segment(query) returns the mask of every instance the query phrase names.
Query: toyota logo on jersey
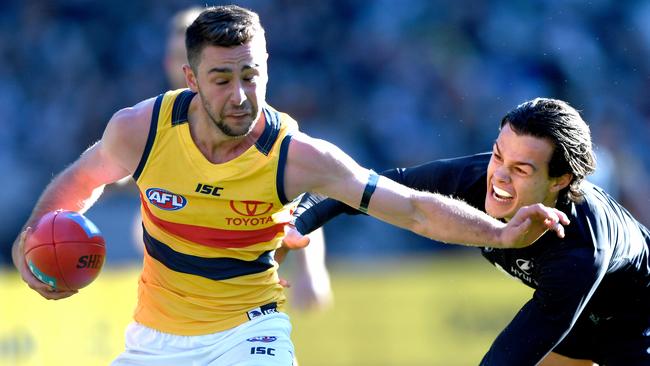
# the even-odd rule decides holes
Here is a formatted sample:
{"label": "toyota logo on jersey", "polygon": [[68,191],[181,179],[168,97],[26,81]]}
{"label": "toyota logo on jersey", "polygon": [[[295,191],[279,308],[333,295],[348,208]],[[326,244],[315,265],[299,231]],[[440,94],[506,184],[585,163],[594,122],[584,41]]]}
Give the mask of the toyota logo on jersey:
{"label": "toyota logo on jersey", "polygon": [[176,194],[166,190],[159,188],[150,188],[145,191],[146,196],[150,203],[159,208],[165,210],[173,211],[178,210],[184,207],[187,203],[187,199],[181,195]]}
{"label": "toyota logo on jersey", "polygon": [[230,205],[231,209],[240,215],[250,217],[261,216],[269,212],[273,207],[273,203],[249,200],[243,201],[235,201],[231,200]]}
{"label": "toyota logo on jersey", "polygon": [[231,200],[229,204],[232,211],[239,215],[236,217],[225,217],[226,224],[230,226],[245,227],[254,227],[265,226],[273,223],[272,212],[274,205],[273,203],[250,200],[237,201]]}

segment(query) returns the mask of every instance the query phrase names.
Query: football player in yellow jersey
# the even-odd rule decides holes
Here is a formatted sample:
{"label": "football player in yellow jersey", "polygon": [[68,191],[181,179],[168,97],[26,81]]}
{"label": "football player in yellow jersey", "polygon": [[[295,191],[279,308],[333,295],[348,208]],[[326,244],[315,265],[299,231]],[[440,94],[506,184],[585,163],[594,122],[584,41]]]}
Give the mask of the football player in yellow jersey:
{"label": "football player in yellow jersey", "polygon": [[[309,234],[310,244],[306,248],[294,250],[287,260],[291,261],[295,270],[290,281],[291,293],[290,301],[292,308],[304,311],[309,310],[318,310],[326,308],[332,304],[332,293],[329,273],[325,263],[325,251],[323,230],[320,229]],[[181,10],[174,15],[170,22],[164,57],[164,67],[168,82],[173,89],[187,88],[183,66],[188,63],[185,46],[185,32],[187,28],[198,16],[204,9],[196,6]],[[142,235],[140,216],[137,218],[135,228],[138,233],[136,237],[141,241]]]}
{"label": "football player in yellow jersey", "polygon": [[[183,67],[189,90],[168,92],[117,112],[110,120],[101,139],[60,174],[45,189],[12,249],[13,262],[26,283],[46,299],[61,299],[74,295],[77,291],[60,291],[36,280],[26,265],[23,250],[24,237],[38,218],[46,212],[60,208],[84,212],[94,203],[105,185],[132,175],[140,188],[146,249],[135,320],[126,331],[126,348],[113,365],[292,365],[294,349],[290,337],[291,324],[282,310],[284,299],[271,252],[281,246],[282,229],[288,222],[286,204],[304,192],[314,192],[329,196],[392,224],[436,240],[467,245],[513,248],[529,245],[550,229],[563,237],[568,218],[558,210],[538,204],[522,207],[506,225],[462,202],[441,195],[411,190],[362,167],[337,147],[299,132],[289,117],[272,109],[266,102],[267,54],[264,32],[257,14],[237,6],[207,7],[186,31],[186,42],[189,64]],[[259,225],[246,229],[242,224]]]}

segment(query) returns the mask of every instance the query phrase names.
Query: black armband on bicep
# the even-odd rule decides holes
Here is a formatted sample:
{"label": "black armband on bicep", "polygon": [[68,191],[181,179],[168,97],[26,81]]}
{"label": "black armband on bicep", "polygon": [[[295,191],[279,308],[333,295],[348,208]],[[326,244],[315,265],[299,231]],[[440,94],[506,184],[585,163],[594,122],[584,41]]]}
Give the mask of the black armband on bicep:
{"label": "black armband on bicep", "polygon": [[293,214],[295,218],[294,224],[297,230],[303,235],[307,234],[319,228],[333,218],[343,213],[350,214],[358,214],[358,211],[339,201],[317,194],[305,193]]}

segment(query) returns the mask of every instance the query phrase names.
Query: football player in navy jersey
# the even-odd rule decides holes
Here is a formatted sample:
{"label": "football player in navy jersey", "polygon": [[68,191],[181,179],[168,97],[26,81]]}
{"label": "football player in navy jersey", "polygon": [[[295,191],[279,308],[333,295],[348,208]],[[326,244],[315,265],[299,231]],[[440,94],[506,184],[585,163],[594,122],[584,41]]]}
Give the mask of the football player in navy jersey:
{"label": "football player in navy jersey", "polygon": [[[535,290],[533,295],[496,339],[482,360],[480,365],[501,366],[583,366],[597,364],[603,366],[650,366],[650,232],[623,207],[599,187],[584,180],[596,167],[589,127],[574,108],[560,100],[538,98],[519,105],[501,120],[500,132],[493,146],[493,152],[458,158],[434,161],[410,168],[387,170],[383,175],[412,188],[457,197],[497,218],[508,221],[519,207],[539,203],[556,208],[566,213],[571,221],[564,238],[548,233],[530,247],[514,249],[481,248],[485,258]],[[355,214],[359,212],[335,200],[309,195],[301,203],[295,223],[297,230],[285,239],[286,247],[306,246],[307,240],[301,237],[340,213]]]}

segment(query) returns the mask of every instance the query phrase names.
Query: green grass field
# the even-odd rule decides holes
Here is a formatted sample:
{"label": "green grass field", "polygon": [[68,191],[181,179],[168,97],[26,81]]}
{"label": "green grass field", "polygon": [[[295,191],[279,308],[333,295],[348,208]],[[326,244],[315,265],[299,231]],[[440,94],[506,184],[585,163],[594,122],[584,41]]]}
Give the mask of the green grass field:
{"label": "green grass field", "polygon": [[[332,366],[433,365],[448,366],[477,364],[493,339],[531,294],[531,290],[504,275],[482,260],[478,251],[468,256],[443,256],[414,259],[402,258],[384,264],[330,263],[335,300],[334,306],[326,311],[315,313],[290,312],[293,322],[293,337],[300,366]],[[136,298],[137,269],[113,270],[107,268],[96,282],[72,298],[61,301],[46,301],[30,290],[13,274],[3,273],[0,277],[2,296],[0,311],[0,365],[107,365],[123,348],[123,330],[130,319]]]}
{"label": "green grass field", "polygon": [[352,263],[340,263],[332,267],[335,304],[331,310],[316,314],[292,314],[294,326],[294,341],[301,366],[331,365],[368,366],[395,365],[438,365],[442,366],[477,365],[493,340],[531,294],[531,290],[493,268],[476,253],[470,256],[415,259],[401,259],[391,264],[362,266]]}

